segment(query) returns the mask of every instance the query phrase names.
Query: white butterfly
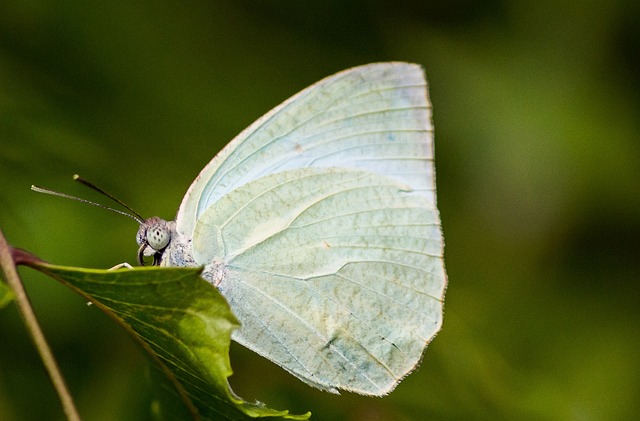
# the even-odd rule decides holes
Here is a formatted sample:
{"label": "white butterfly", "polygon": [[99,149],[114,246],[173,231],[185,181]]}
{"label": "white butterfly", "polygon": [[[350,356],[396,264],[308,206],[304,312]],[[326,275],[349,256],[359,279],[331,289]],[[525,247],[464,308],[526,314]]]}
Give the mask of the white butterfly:
{"label": "white butterfly", "polygon": [[346,70],[312,85],[263,116],[234,139],[203,169],[186,193],[174,223],[154,217],[142,224],[138,233],[139,257],[154,255],[154,263],[166,266],[205,266],[203,276],[223,293],[242,325],[232,339],[276,363],[312,386],[335,393],[340,389],[367,395],[386,395],[419,363],[424,349],[441,327],[446,276],[443,261],[443,239],[436,205],[432,123],[424,73],[419,65],[403,63],[377,63]]}

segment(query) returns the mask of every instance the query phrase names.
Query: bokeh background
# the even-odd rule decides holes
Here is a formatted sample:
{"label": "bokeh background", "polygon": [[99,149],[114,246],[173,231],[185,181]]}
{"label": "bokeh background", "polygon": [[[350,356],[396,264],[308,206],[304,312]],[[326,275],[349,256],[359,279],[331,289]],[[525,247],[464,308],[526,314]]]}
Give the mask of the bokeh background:
{"label": "bokeh background", "polygon": [[[427,71],[434,110],[439,204],[442,216],[449,278],[443,330],[427,350],[421,367],[387,397],[379,399],[332,395],[313,390],[250,352],[234,346],[232,385],[241,396],[299,412],[312,411],[317,420],[379,420],[474,419],[621,420],[640,418],[640,5],[637,1],[396,0],[392,1],[334,0],[300,2],[271,0],[110,2],[7,0],[0,4],[0,226],[10,242],[56,264],[105,268],[123,261],[134,262],[136,225],[126,218],[84,205],[30,192],[29,185],[36,184],[103,201],[70,180],[77,172],[118,195],[144,215],[172,218],[190,182],[217,151],[252,121],[299,90],[339,70],[375,61],[398,60],[421,63]],[[147,420],[149,395],[144,358],[128,336],[97,310],[54,281],[24,268],[21,272],[38,315],[85,420]],[[0,420],[61,420],[63,413],[12,303],[0,311]]]}

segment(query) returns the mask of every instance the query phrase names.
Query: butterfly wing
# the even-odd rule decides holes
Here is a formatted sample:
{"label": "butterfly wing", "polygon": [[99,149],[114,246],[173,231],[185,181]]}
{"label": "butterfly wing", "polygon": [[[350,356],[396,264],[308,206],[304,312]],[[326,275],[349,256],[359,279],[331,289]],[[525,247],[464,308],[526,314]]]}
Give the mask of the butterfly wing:
{"label": "butterfly wing", "polygon": [[176,217],[177,232],[192,240],[194,262],[206,266],[205,273],[218,287],[243,325],[233,339],[270,359],[311,385],[334,392],[341,389],[368,395],[386,395],[419,361],[424,347],[440,328],[446,279],[442,257],[443,242],[436,208],[431,117],[424,74],[420,66],[403,63],[378,63],[351,69],[327,78],[300,92],[255,122],[231,142],[203,169],[188,191]]}
{"label": "butterfly wing", "polygon": [[424,72],[419,65],[404,63],[376,63],[347,70],[324,79],[295,95],[259,119],[236,137],[204,168],[188,190],[177,214],[176,226],[179,233],[190,235],[200,215],[221,197],[243,184],[269,174],[290,169],[312,167],[340,167],[365,170],[390,177],[422,194],[435,204],[431,109],[427,96]]}
{"label": "butterfly wing", "polygon": [[427,198],[393,179],[366,171],[337,168],[304,168],[271,174],[250,182],[223,196],[198,218],[193,239],[194,259],[201,264],[214,263],[215,282],[242,324],[232,337],[238,342],[273,361],[303,380],[319,388],[335,392],[341,389],[368,395],[387,394],[418,364],[425,346],[440,328],[442,319],[442,300],[446,281],[442,257],[442,240],[437,210]]}

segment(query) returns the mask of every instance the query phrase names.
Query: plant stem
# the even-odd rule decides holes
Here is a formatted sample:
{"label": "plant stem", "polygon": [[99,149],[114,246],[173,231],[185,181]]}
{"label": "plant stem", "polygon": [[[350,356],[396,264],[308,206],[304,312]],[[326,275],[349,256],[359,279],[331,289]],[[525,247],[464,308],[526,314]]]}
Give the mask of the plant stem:
{"label": "plant stem", "polygon": [[64,413],[69,421],[80,421],[80,417],[60,371],[36,317],[16,268],[11,249],[0,229],[0,268],[8,284],[15,294],[15,300],[26,327],[43,362],[46,370],[58,395],[62,405]]}

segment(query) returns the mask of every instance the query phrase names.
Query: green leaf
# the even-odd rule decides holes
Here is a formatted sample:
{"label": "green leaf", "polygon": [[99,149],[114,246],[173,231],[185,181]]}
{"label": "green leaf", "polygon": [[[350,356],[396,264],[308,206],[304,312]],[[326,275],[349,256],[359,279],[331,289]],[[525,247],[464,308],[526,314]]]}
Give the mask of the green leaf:
{"label": "green leaf", "polygon": [[0,308],[2,308],[12,301],[14,299],[14,295],[12,291],[6,283],[1,277],[0,280]]}
{"label": "green leaf", "polygon": [[153,363],[154,368],[152,378],[161,380],[159,384],[160,398],[151,406],[157,419],[243,420],[258,417],[304,420],[310,418],[310,413],[299,415],[291,415],[286,411],[272,410],[258,403],[246,403],[231,390],[227,379],[232,373],[229,357],[230,333],[240,325],[231,312],[225,300],[216,289],[200,277],[200,268],[142,268],[113,270],[94,270],[56,266],[37,262],[30,265],[63,283],[83,296],[110,316],[137,339]]}

